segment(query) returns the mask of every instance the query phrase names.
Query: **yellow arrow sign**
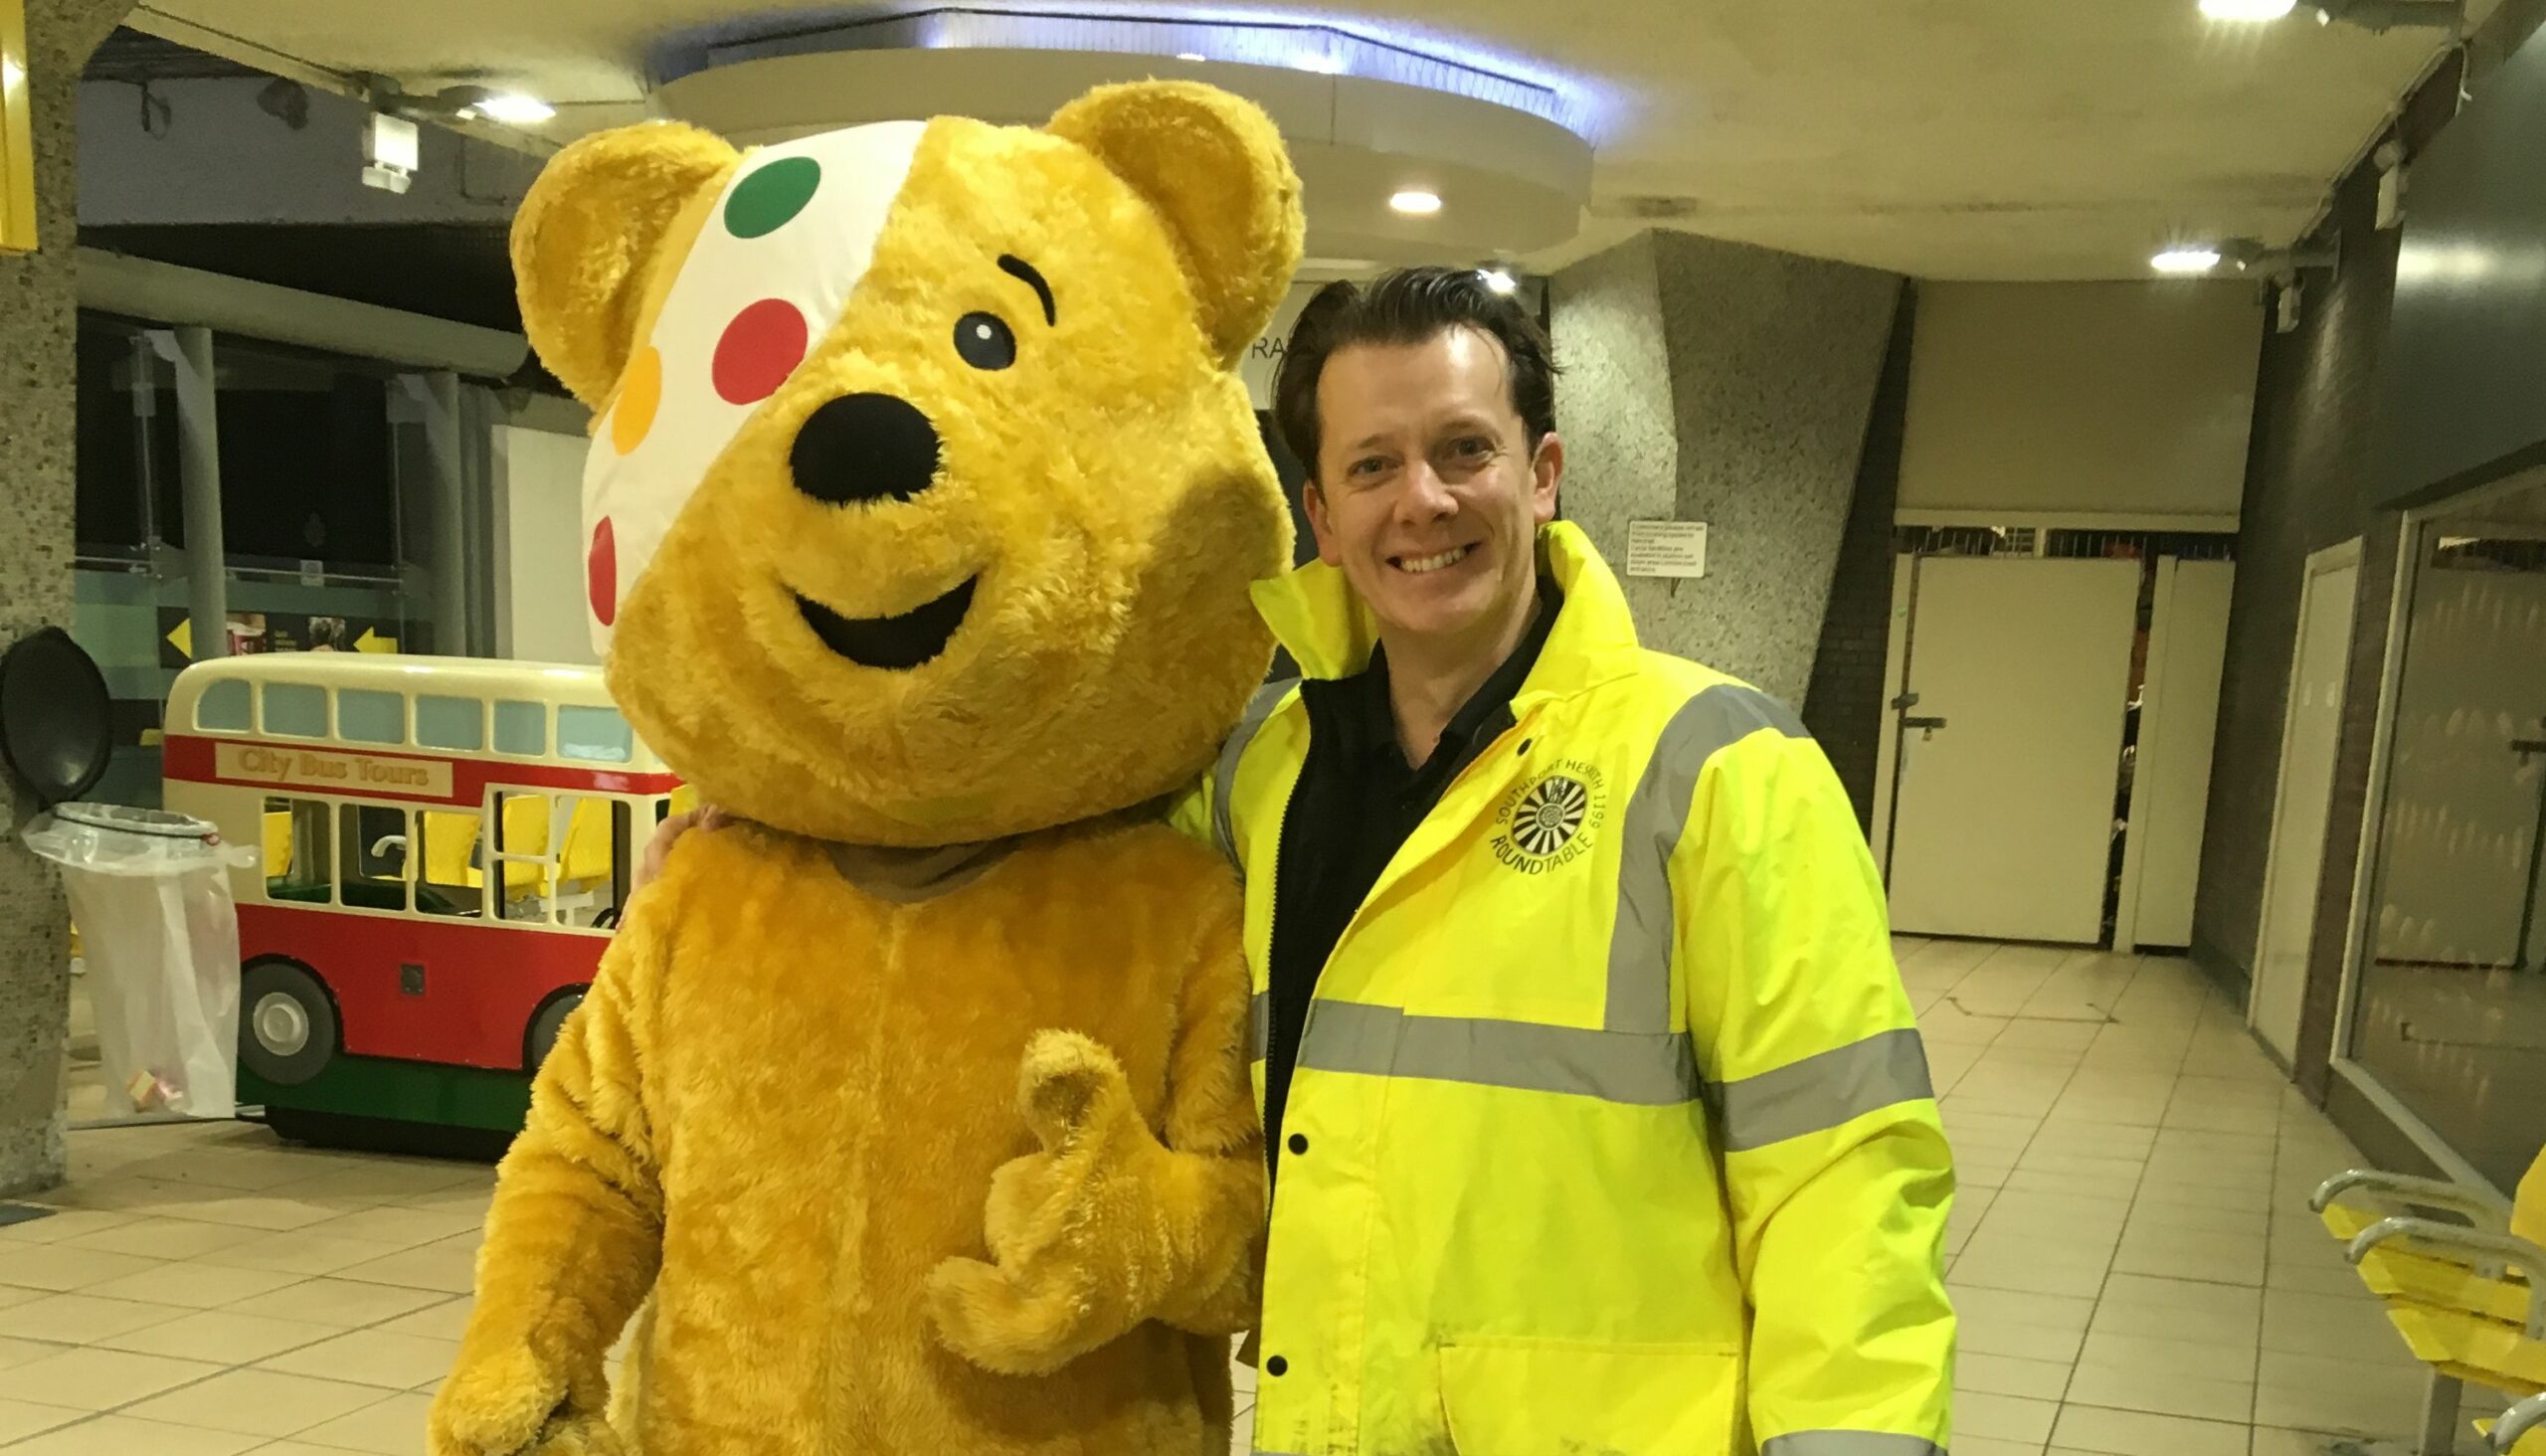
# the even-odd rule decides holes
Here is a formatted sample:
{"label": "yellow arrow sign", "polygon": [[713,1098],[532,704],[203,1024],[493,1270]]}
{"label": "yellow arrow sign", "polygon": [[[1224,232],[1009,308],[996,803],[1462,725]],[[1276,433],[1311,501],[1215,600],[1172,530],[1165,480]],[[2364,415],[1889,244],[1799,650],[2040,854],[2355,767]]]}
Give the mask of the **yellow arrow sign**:
{"label": "yellow arrow sign", "polygon": [[379,637],[375,630],[366,628],[354,644],[357,651],[377,653],[395,653],[399,650],[397,638]]}
{"label": "yellow arrow sign", "polygon": [[167,634],[166,637],[188,661],[192,661],[194,657],[191,638],[191,618],[180,620],[174,630]]}

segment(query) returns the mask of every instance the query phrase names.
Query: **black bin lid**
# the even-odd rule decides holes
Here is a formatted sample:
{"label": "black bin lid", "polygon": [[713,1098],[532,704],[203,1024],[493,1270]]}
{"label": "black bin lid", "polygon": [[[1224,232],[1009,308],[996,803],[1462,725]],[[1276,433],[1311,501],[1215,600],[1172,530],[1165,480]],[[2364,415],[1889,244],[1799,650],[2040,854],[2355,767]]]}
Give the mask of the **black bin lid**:
{"label": "black bin lid", "polygon": [[111,747],[110,698],[103,676],[91,657],[60,627],[47,627],[13,644],[0,658],[0,758],[46,809],[73,800],[92,789],[107,769]]}

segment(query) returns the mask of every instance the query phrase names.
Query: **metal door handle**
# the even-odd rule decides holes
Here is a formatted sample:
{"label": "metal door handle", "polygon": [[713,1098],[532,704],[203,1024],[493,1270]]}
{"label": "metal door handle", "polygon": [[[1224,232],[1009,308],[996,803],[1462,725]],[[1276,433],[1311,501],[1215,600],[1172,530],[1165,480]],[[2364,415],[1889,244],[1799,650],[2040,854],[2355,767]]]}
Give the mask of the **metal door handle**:
{"label": "metal door handle", "polygon": [[2513,753],[2524,757],[2539,754],[2546,754],[2546,739],[2539,740],[2513,740],[2509,745],[2509,750]]}
{"label": "metal door handle", "polygon": [[1934,731],[1945,728],[1948,721],[1942,717],[1904,717],[1900,723],[1904,731],[1917,730],[1921,732],[1922,741],[1931,740]]}

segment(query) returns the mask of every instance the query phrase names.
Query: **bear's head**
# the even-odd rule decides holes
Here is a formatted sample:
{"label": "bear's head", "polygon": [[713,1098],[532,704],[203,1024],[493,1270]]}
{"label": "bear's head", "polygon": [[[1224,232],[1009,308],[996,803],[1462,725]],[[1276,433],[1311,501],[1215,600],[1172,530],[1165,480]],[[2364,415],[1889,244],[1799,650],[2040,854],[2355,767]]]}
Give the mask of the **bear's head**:
{"label": "bear's head", "polygon": [[706,132],[661,122],[597,133],[554,157],[520,211],[512,241],[526,329],[546,363],[597,415],[585,478],[588,596],[614,694],[646,742],[711,802],[776,827],[834,840],[911,848],[999,837],[1111,813],[1168,793],[1204,768],[1271,656],[1248,587],[1288,566],[1290,521],[1235,365],[1285,291],[1302,244],[1298,184],[1271,123],[1249,102],[1197,84],[1148,83],[1093,91],[1035,130],[953,118],[859,126],[742,154]]}

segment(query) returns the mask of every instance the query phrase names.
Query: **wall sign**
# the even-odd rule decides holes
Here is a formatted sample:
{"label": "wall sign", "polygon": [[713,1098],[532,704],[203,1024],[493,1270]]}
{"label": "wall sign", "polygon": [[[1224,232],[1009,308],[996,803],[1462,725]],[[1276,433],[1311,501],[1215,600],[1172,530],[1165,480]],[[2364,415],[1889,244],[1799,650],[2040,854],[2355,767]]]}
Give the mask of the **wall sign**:
{"label": "wall sign", "polygon": [[1630,523],[1626,571],[1628,576],[1687,579],[1704,577],[1706,569],[1708,526],[1703,522],[1671,521],[1635,521]]}

